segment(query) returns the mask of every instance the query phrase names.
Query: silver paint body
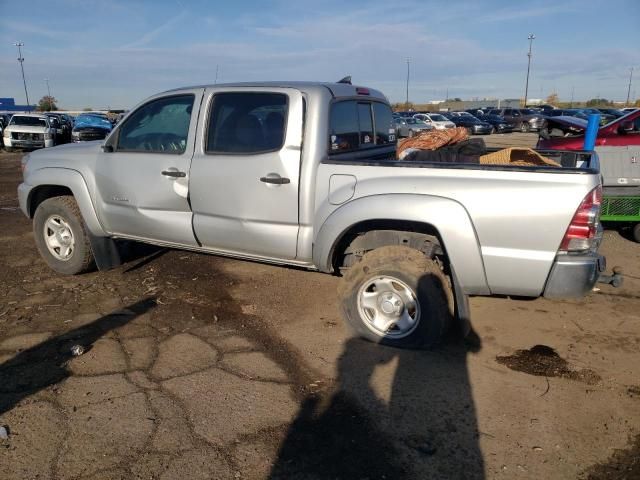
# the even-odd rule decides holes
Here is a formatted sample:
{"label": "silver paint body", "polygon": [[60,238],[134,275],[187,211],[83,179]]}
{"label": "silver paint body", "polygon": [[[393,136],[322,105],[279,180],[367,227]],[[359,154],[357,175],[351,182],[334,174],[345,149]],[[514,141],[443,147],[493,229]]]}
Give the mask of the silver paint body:
{"label": "silver paint body", "polygon": [[[409,168],[383,164],[367,165],[355,162],[328,162],[329,112],[332,100],[357,97],[356,87],[346,84],[268,83],[205,86],[174,90],[150,98],[191,92],[196,96],[185,154],[179,155],[101,151],[105,141],[66,145],[29,154],[19,194],[21,209],[30,217],[32,191],[42,185],[68,186],[76,198],[89,230],[95,235],[131,239],[168,246],[331,272],[334,246],[351,226],[370,220],[402,220],[429,224],[437,229],[465,293],[541,296],[565,232],[581,200],[601,181],[598,174],[566,168],[552,174],[524,168]],[[280,92],[290,97],[285,142],[280,151],[253,155],[214,155],[204,153],[205,127],[213,94],[225,92]],[[265,184],[258,179],[273,173],[292,180],[286,185]],[[169,179],[160,172],[172,168],[188,173],[185,178]],[[358,98],[388,102],[381,93],[370,89],[370,95]],[[106,145],[126,120],[126,116],[106,140]],[[598,168],[596,155],[590,167]]]}

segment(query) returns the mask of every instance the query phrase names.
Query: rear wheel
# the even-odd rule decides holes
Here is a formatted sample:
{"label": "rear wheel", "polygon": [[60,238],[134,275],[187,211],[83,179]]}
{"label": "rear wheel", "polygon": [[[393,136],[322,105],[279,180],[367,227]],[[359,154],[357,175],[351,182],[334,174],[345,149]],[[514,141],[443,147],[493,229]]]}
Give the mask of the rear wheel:
{"label": "rear wheel", "polygon": [[640,223],[637,223],[633,228],[632,233],[633,237],[636,242],[640,243]]}
{"label": "rear wheel", "polygon": [[33,222],[35,241],[40,254],[49,266],[58,273],[70,275],[82,273],[90,269],[93,263],[93,257],[86,228],[76,201],[72,196],[60,196],[47,199],[38,206],[35,213]]}
{"label": "rear wheel", "polygon": [[528,133],[530,130],[530,125],[526,122],[522,122],[524,123],[521,123],[520,129],[522,133]]}
{"label": "rear wheel", "polygon": [[351,328],[360,336],[372,342],[403,348],[430,348],[441,342],[452,317],[449,302],[452,297],[448,281],[438,264],[417,250],[401,246],[387,246],[376,249],[365,254],[360,262],[351,267],[344,276],[339,292],[344,316]]}

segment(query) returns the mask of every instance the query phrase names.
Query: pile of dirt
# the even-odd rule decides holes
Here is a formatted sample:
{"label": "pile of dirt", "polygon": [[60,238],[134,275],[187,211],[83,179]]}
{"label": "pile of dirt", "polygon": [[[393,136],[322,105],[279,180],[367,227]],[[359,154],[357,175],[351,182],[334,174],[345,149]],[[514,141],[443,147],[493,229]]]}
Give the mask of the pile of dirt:
{"label": "pile of dirt", "polygon": [[538,376],[553,377],[560,377],[580,381],[589,384],[593,384],[597,383],[601,380],[600,376],[591,370],[587,369],[576,370],[571,368],[566,360],[559,356],[557,352],[551,347],[544,345],[536,345],[527,350],[517,350],[513,355],[496,357],[497,362],[502,364],[513,370]]}

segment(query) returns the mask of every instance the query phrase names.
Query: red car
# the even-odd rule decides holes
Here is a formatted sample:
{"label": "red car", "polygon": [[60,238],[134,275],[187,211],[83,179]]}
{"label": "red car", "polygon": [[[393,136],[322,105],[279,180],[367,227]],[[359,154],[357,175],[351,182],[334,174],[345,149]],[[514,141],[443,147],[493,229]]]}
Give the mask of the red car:
{"label": "red car", "polygon": [[[584,142],[584,133],[586,129],[586,121],[572,117],[547,117],[546,124],[540,132],[537,148],[541,149],[582,150]],[[640,146],[640,108],[599,128],[595,146]]]}

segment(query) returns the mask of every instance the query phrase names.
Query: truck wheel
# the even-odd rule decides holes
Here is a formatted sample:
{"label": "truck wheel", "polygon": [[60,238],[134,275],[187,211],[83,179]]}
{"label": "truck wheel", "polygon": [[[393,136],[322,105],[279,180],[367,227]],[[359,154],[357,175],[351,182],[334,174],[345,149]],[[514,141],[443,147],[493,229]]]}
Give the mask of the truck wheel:
{"label": "truck wheel", "polygon": [[41,255],[49,266],[58,273],[73,275],[88,271],[94,262],[88,236],[81,213],[75,200],[72,196],[60,196],[47,199],[38,206],[35,213],[33,222],[36,245]]}
{"label": "truck wheel", "polygon": [[360,336],[372,342],[403,348],[430,348],[440,343],[452,318],[449,300],[452,296],[448,281],[438,264],[417,250],[401,246],[387,246],[376,249],[365,254],[360,261],[348,270],[342,281],[339,292],[343,313],[349,325]]}
{"label": "truck wheel", "polygon": [[634,227],[632,231],[632,233],[633,237],[636,242],[640,243],[640,223],[637,223]]}
{"label": "truck wheel", "polygon": [[530,130],[530,125],[526,122],[522,122],[524,123],[521,123],[520,129],[522,133],[528,133]]}

